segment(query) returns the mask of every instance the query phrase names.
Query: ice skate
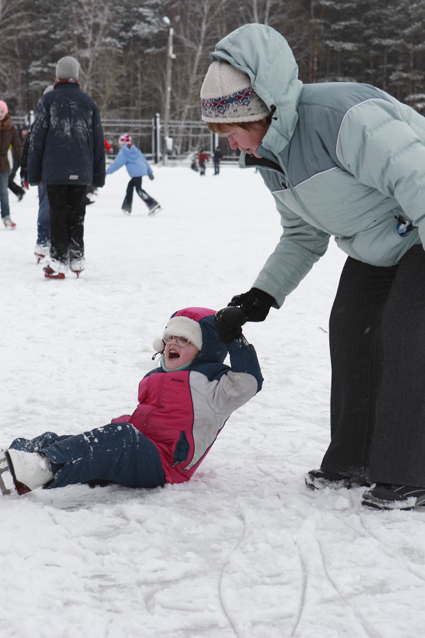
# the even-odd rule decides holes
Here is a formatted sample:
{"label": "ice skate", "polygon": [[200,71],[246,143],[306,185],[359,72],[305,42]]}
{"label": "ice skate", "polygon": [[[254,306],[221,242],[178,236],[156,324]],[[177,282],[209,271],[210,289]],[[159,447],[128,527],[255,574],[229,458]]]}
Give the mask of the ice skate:
{"label": "ice skate", "polygon": [[5,454],[16,489],[19,495],[22,495],[44,485],[54,479],[51,469],[51,463],[47,456],[39,453],[28,452],[12,449],[7,449]]}
{"label": "ice skate", "polygon": [[6,229],[13,230],[17,229],[16,228],[16,223],[15,223],[11,220],[10,216],[7,216],[2,218],[3,220],[4,226],[5,224]]}
{"label": "ice skate", "polygon": [[71,260],[70,263],[70,270],[74,273],[76,274],[77,278],[79,278],[80,273],[84,270],[85,266],[85,260],[86,259],[82,258],[81,259]]}
{"label": "ice skate", "polygon": [[148,214],[149,216],[153,216],[160,212],[162,209],[162,208],[158,202],[150,207],[149,208]]}
{"label": "ice skate", "polygon": [[6,457],[4,450],[0,450],[0,490],[3,495],[7,495],[13,492],[13,480]]}
{"label": "ice skate", "polygon": [[132,202],[129,201],[126,196],[123,202],[121,209],[124,214],[129,215],[131,214],[132,210]]}
{"label": "ice skate", "polygon": [[46,265],[43,269],[45,277],[51,279],[61,279],[59,280],[65,279],[65,274],[68,269],[68,264],[57,259],[50,257],[49,258]]}
{"label": "ice skate", "polygon": [[49,254],[49,247],[46,245],[39,244],[37,243],[35,247],[34,252],[35,255],[37,260],[37,264],[44,261],[45,259]]}
{"label": "ice skate", "polygon": [[56,271],[48,265],[43,268],[45,277],[51,279],[65,279],[65,273]]}

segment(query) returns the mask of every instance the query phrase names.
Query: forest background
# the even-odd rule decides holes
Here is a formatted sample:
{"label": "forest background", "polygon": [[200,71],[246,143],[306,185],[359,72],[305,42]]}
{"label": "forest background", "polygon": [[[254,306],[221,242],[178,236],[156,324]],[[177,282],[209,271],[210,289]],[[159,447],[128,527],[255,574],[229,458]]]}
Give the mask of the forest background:
{"label": "forest background", "polygon": [[199,89],[209,64],[208,55],[222,37],[245,23],[258,22],[272,26],[286,37],[295,54],[303,82],[344,81],[367,82],[383,89],[421,112],[425,109],[425,0],[202,0],[57,0],[0,0],[0,98],[6,100],[13,115],[24,115],[35,109],[45,87],[53,83],[56,61],[64,55],[72,55],[81,62],[81,87],[96,100],[102,118],[138,119],[151,118],[158,112],[164,118],[168,27],[163,18],[168,17],[174,30],[174,53],[170,110],[170,119],[182,122],[200,120]]}

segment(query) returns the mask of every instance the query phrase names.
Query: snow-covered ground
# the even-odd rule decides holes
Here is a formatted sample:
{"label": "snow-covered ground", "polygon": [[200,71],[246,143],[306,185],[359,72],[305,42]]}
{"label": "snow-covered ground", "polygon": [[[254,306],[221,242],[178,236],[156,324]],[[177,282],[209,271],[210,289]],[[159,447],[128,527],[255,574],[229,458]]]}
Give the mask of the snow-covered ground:
{"label": "snow-covered ground", "polygon": [[[80,485],[0,498],[0,637],[19,638],[423,638],[425,620],[425,514],[365,511],[360,505],[362,490],[310,492],[304,485],[304,472],[319,465],[329,440],[329,368],[327,321],[344,256],[332,243],[328,252],[279,311],[272,310],[265,324],[248,324],[243,331],[257,349],[265,380],[263,391],[231,417],[208,457],[189,483],[151,490],[134,490],[115,486],[93,489]],[[16,233],[0,228],[1,396],[0,446],[5,447],[17,436],[33,437],[47,430],[73,434],[108,423],[111,418],[135,409],[138,381],[151,367],[152,344],[173,311],[191,305],[222,308],[234,294],[247,291],[281,233],[272,198],[257,173],[226,166],[216,178],[209,167],[205,179],[186,168],[159,168],[154,182],[145,181],[146,189],[161,202],[165,210],[151,219],[137,195],[131,218],[119,211],[128,177],[124,169],[110,177],[87,213],[85,228],[87,265],[79,281],[72,274],[63,281],[46,280],[32,253],[36,237],[37,191],[33,187],[21,203],[9,195]]]}

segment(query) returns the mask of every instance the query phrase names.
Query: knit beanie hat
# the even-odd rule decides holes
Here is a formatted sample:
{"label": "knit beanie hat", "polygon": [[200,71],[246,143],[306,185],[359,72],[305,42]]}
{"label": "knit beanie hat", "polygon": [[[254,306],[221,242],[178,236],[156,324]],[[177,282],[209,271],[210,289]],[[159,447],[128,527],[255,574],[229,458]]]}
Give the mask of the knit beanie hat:
{"label": "knit beanie hat", "polygon": [[8,107],[6,103],[7,102],[5,102],[1,100],[0,101],[0,109],[1,107],[4,111],[5,109],[6,115],[8,112]]}
{"label": "knit beanie hat", "polygon": [[258,121],[269,115],[270,111],[264,101],[254,92],[248,75],[238,70],[228,63],[223,61],[215,61],[209,67],[200,91],[202,120],[207,122],[230,123]]}
{"label": "knit beanie hat", "polygon": [[[126,133],[122,135],[121,135],[119,139],[119,143],[123,144],[132,143],[132,139],[130,135]],[[179,336],[181,336],[180,334]]]}
{"label": "knit beanie hat", "polygon": [[164,344],[163,339],[165,335],[171,335],[185,338],[193,344],[201,352],[203,343],[202,336],[202,331],[199,322],[187,316],[178,313],[186,312],[183,310],[171,317],[164,330],[162,337],[154,340],[153,345],[156,352],[163,352],[165,347]]}
{"label": "knit beanie hat", "polygon": [[56,78],[63,80],[78,80],[79,76],[79,72],[80,66],[79,62],[74,58],[69,56],[65,56],[59,60],[56,66]]}

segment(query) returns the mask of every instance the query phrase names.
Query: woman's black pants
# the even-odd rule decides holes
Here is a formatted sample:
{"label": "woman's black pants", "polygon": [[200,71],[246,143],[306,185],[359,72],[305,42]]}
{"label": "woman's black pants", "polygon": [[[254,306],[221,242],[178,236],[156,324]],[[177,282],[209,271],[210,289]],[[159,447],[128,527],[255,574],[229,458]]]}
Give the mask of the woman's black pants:
{"label": "woman's black pants", "polygon": [[348,258],[344,267],[330,318],[330,344],[332,371],[331,402],[331,443],[322,461],[322,469],[352,476],[364,475],[372,482],[425,487],[425,252],[421,244],[410,249],[396,266],[377,267]]}

